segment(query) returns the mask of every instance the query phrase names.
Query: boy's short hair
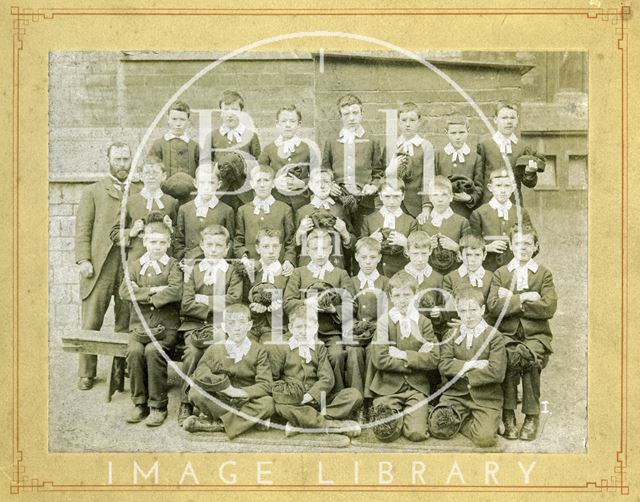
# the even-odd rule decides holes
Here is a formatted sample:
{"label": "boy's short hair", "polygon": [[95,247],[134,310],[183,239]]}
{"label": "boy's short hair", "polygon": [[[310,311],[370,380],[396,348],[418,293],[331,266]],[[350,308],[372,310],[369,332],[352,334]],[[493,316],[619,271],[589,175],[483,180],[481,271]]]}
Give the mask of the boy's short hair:
{"label": "boy's short hair", "polygon": [[507,101],[499,101],[496,105],[494,115],[496,118],[498,114],[501,109],[506,108],[512,110],[514,110],[519,116],[519,106],[515,103]]}
{"label": "boy's short hair", "polygon": [[339,114],[341,114],[341,109],[344,107],[350,106],[355,104],[360,106],[362,110],[362,101],[356,96],[352,94],[348,94],[343,96],[338,99],[337,104]]}
{"label": "boy's short hair", "polygon": [[244,110],[244,100],[238,92],[230,90],[225,90],[222,94],[222,96],[218,102],[218,106],[221,110],[222,104],[229,105],[238,102],[241,111]]}
{"label": "boy's short hair", "polygon": [[534,226],[530,223],[523,223],[520,225],[515,225],[510,229],[509,234],[509,242],[512,242],[513,238],[516,234],[529,235],[533,235],[534,243],[537,247],[539,244],[539,240],[537,232]]}
{"label": "boy's short hair", "polygon": [[479,306],[485,305],[485,300],[483,292],[481,288],[467,287],[463,287],[456,290],[455,295],[455,300],[456,304],[461,301],[468,300],[472,300],[476,302]]}
{"label": "boy's short hair", "polygon": [[416,230],[411,232],[407,238],[407,249],[413,248],[422,249],[432,249],[431,239],[427,232],[420,230]]}
{"label": "boy's short hair", "polygon": [[330,233],[326,230],[321,228],[314,228],[307,236],[307,245],[309,245],[312,240],[327,239],[332,243],[332,238]]}
{"label": "boy's short hair", "polygon": [[448,132],[449,126],[454,125],[464,125],[468,132],[469,128],[469,123],[467,117],[462,115],[455,115],[447,117],[446,122],[446,129]]}
{"label": "boy's short hair", "polygon": [[162,233],[170,237],[171,235],[171,229],[164,221],[164,215],[159,211],[150,211],[145,218],[144,223],[145,221],[144,232],[146,233],[155,232]]}
{"label": "boy's short hair", "polygon": [[275,175],[274,171],[270,166],[262,164],[256,164],[250,171],[250,178],[253,179],[257,174],[262,173],[270,174],[270,175],[272,179],[276,176]]}
{"label": "boy's short hair", "polygon": [[248,306],[244,304],[240,303],[231,304],[226,306],[224,310],[223,316],[227,317],[226,316],[230,314],[244,314],[247,320],[251,320],[251,312]]}
{"label": "boy's short hair", "polygon": [[293,308],[288,315],[289,319],[289,323],[292,323],[294,319],[298,319],[301,318],[306,319],[307,317],[307,306],[304,304],[300,304]]}
{"label": "boy's short hair", "polygon": [[497,178],[501,178],[506,177],[512,179],[513,179],[511,172],[507,169],[503,167],[498,167],[493,169],[492,169],[489,174],[489,184],[493,179]]}
{"label": "boy's short hair", "polygon": [[171,104],[171,105],[167,111],[167,116],[173,110],[182,112],[186,113],[188,118],[190,117],[190,108],[188,104],[182,101],[176,101]]}
{"label": "boy's short hair", "polygon": [[218,224],[213,224],[204,228],[200,233],[200,242],[201,244],[206,236],[211,236],[222,235],[226,238],[226,243],[229,244],[230,240],[230,236],[229,232],[226,227]]}
{"label": "boy's short hair", "polygon": [[200,174],[203,173],[209,173],[214,176],[219,180],[219,174],[218,167],[217,163],[213,164],[209,162],[205,163],[199,164],[195,171],[194,180],[197,181]]}
{"label": "boy's short hair", "polygon": [[298,118],[298,122],[302,122],[302,117],[301,113],[297,108],[295,105],[291,104],[283,106],[277,111],[276,118],[278,121],[279,119],[280,113],[284,111],[286,111],[295,112]]}
{"label": "boy's short hair", "polygon": [[363,249],[365,249],[376,252],[377,254],[381,254],[381,243],[375,239],[371,237],[367,236],[368,237],[363,237],[358,240],[355,245],[355,252],[356,254]]}
{"label": "boy's short hair", "polygon": [[477,234],[471,233],[467,233],[460,238],[459,243],[460,253],[464,249],[480,249],[484,251],[485,247],[485,243],[483,238]]}
{"label": "boy's short hair", "polygon": [[395,274],[389,279],[388,288],[389,292],[391,293],[393,289],[399,289],[403,288],[408,287],[415,293],[418,287],[418,284],[415,278],[410,274],[403,270],[401,270]]}
{"label": "boy's short hair", "polygon": [[323,174],[328,174],[330,177],[332,182],[334,180],[335,176],[333,170],[325,168],[320,168],[318,169],[311,169],[310,172],[310,177],[314,178],[319,177]]}
{"label": "boy's short hair", "polygon": [[268,228],[263,228],[258,231],[256,237],[256,243],[259,244],[262,238],[278,238],[280,241],[282,238],[282,232],[278,229],[267,227]]}
{"label": "boy's short hair", "polygon": [[107,151],[107,158],[109,158],[111,153],[112,149],[117,148],[127,148],[130,154],[131,154],[131,149],[129,145],[123,142],[113,142],[108,146]]}
{"label": "boy's short hair", "polygon": [[377,184],[378,186],[378,193],[382,192],[385,187],[389,187],[393,190],[400,190],[404,194],[406,190],[406,186],[403,180],[399,178],[395,178],[391,177],[391,178],[384,177],[379,180]]}
{"label": "boy's short hair", "polygon": [[413,102],[404,102],[406,103],[402,103],[398,109],[398,114],[397,112],[398,119],[402,113],[406,113],[414,111],[415,111],[420,119],[421,115],[418,105]]}
{"label": "boy's short hair", "polygon": [[451,195],[453,193],[453,189],[451,181],[447,177],[440,175],[436,175],[429,183],[428,189],[430,193],[437,188],[443,189],[447,189]]}
{"label": "boy's short hair", "polygon": [[149,155],[147,156],[146,156],[141,166],[140,167],[140,171],[142,171],[142,168],[146,165],[157,165],[161,167],[162,172],[166,174],[166,169],[165,165],[162,160],[158,157],[154,155]]}

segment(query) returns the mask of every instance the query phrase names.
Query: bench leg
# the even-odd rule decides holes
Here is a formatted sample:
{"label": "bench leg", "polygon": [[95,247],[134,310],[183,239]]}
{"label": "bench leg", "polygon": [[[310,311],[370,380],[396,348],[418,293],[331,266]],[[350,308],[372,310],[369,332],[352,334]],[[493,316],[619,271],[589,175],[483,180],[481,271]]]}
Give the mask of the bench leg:
{"label": "bench leg", "polygon": [[125,369],[126,359],[122,357],[113,357],[110,371],[107,380],[107,392],[106,401],[111,402],[112,397],[116,390],[122,392],[124,391]]}

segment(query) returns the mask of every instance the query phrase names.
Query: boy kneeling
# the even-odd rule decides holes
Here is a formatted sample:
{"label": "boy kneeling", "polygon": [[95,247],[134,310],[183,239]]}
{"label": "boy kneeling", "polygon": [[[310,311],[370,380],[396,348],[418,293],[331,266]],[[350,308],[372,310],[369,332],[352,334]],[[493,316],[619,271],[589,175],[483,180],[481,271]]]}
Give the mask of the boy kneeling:
{"label": "boy kneeling", "polygon": [[[195,371],[192,378],[197,387],[192,385],[189,395],[190,400],[205,414],[207,418],[191,416],[184,421],[183,428],[190,432],[219,432],[223,430],[231,440],[264,420],[268,420],[274,412],[273,400],[270,393],[272,383],[271,368],[266,351],[262,346],[250,340],[247,335],[252,325],[249,308],[241,304],[234,304],[226,307],[224,313],[223,329],[228,337],[225,342],[212,345],[206,350]],[[241,414],[255,417],[255,421],[245,418]]]}
{"label": "boy kneeling", "polygon": [[435,438],[450,439],[459,429],[462,434],[472,440],[475,445],[481,447],[491,447],[496,443],[503,402],[502,381],[504,380],[507,363],[503,336],[483,320],[485,309],[483,291],[470,286],[459,291],[456,296],[456,306],[461,322],[460,326],[453,329],[441,347],[439,369],[443,377],[454,381],[441,398],[439,404],[430,414],[429,423],[431,433]]}

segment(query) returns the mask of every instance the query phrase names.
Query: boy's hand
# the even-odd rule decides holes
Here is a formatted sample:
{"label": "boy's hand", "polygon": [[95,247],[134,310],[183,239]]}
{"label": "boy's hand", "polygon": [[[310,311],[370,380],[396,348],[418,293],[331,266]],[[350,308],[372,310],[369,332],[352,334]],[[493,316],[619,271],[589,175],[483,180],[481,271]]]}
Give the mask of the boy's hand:
{"label": "boy's hand", "polygon": [[163,218],[163,222],[169,229],[172,234],[173,232],[173,223],[170,216],[169,215],[165,215]]}
{"label": "boy's hand", "polygon": [[440,308],[436,306],[435,306],[433,307],[432,307],[429,315],[433,318],[440,318],[441,313],[440,312]]}
{"label": "boy's hand", "polygon": [[244,267],[247,272],[248,276],[255,272],[255,262],[245,255],[240,260]]}
{"label": "boy's hand", "polygon": [[340,187],[337,183],[333,182],[331,187],[330,194],[331,196],[336,197],[340,196],[342,192],[341,188]]}
{"label": "boy's hand", "polygon": [[300,190],[306,187],[306,182],[292,175],[289,175],[286,177],[287,187],[289,191],[293,191]]}
{"label": "boy's hand", "polygon": [[403,247],[407,247],[407,239],[404,235],[399,232],[394,230],[390,232],[390,235],[389,242],[391,245],[395,245]]}
{"label": "boy's hand", "polygon": [[454,193],[453,196],[453,201],[460,202],[467,202],[471,200],[471,196],[467,193],[466,192],[463,192],[459,193]]}
{"label": "boy's hand", "polygon": [[280,192],[285,192],[289,190],[288,185],[288,176],[282,175],[275,178],[274,183],[275,188]]}
{"label": "boy's hand", "polygon": [[198,303],[200,303],[208,306],[209,304],[209,299],[208,295],[200,294],[195,294],[195,301]]}
{"label": "boy's hand", "polygon": [[459,319],[452,319],[446,323],[449,328],[458,328],[462,323],[463,322]]}
{"label": "boy's hand", "polygon": [[347,230],[346,224],[342,219],[338,218],[336,218],[336,222],[334,225],[335,230],[340,234],[343,239],[343,240],[347,240],[350,236]]}
{"label": "boy's hand", "polygon": [[525,292],[520,294],[520,297],[522,302],[527,301],[533,302],[542,300],[541,299],[541,297],[539,293],[535,291],[531,291],[529,292]]}
{"label": "boy's hand", "polygon": [[534,173],[538,171],[538,166],[536,161],[532,159],[528,161],[528,165],[525,168],[525,172],[528,173]]}
{"label": "boy's hand", "polygon": [[318,310],[324,313],[332,313],[332,314],[337,312],[336,306],[334,305],[330,305],[323,309],[318,306]]}
{"label": "boy's hand", "polygon": [[294,268],[293,264],[289,261],[288,260],[283,263],[282,268],[282,275],[286,277],[289,277],[292,273],[294,269]]}
{"label": "boy's hand", "polygon": [[407,355],[405,351],[401,350],[394,346],[389,346],[389,353],[390,357],[391,357],[403,360],[407,360]]}
{"label": "boy's hand", "polygon": [[314,399],[309,393],[305,393],[302,399],[301,404],[303,405],[312,402]]}
{"label": "boy's hand", "polygon": [[495,240],[486,245],[485,248],[488,252],[492,252],[500,254],[504,252],[507,248],[508,246],[506,242],[501,240]]}
{"label": "boy's hand", "polygon": [[431,209],[427,207],[423,207],[422,211],[421,212],[417,217],[417,221],[420,225],[424,225],[428,220],[430,215]]}
{"label": "boy's hand", "polygon": [[137,219],[134,223],[130,231],[130,237],[136,237],[144,228],[144,223],[142,219]]}
{"label": "boy's hand", "polygon": [[418,351],[420,353],[427,353],[431,352],[434,346],[434,344],[430,342],[425,342],[420,348]]}
{"label": "boy's hand", "polygon": [[459,245],[452,239],[446,236],[442,235],[440,235],[439,240],[440,245],[445,249],[450,250],[456,252],[459,250]]}
{"label": "boy's hand", "polygon": [[365,184],[362,189],[362,195],[366,196],[375,194],[377,192],[377,188],[375,185],[369,184]]}
{"label": "boy's hand", "polygon": [[158,293],[162,291],[168,287],[168,285],[163,285],[161,286],[154,286],[150,288],[149,293],[151,295]]}
{"label": "boy's hand", "polygon": [[241,389],[234,387],[230,385],[230,386],[223,390],[222,393],[232,398],[237,398],[244,399],[248,398],[248,396],[247,392],[243,389]]}
{"label": "boy's hand", "polygon": [[302,238],[306,236],[314,227],[313,222],[311,218],[307,216],[302,219],[298,228],[296,232],[296,243],[300,246],[302,242]]}
{"label": "boy's hand", "polygon": [[432,249],[438,246],[438,235],[436,234],[432,235],[431,234],[430,240]]}
{"label": "boy's hand", "polygon": [[266,306],[255,302],[254,302],[249,305],[251,311],[258,313],[262,313],[266,312],[267,308]]}
{"label": "boy's hand", "polygon": [[369,236],[379,242],[382,242],[383,240],[383,236],[380,230],[380,228],[373,233]]}
{"label": "boy's hand", "polygon": [[90,278],[93,276],[94,270],[91,261],[87,260],[86,260],[79,263],[79,271],[80,275],[84,278]]}
{"label": "boy's hand", "polygon": [[500,298],[504,298],[512,296],[513,294],[510,290],[503,287],[500,287],[498,291],[498,295]]}
{"label": "boy's hand", "polygon": [[140,288],[140,287],[136,282],[132,281],[130,283],[131,289],[135,292],[139,290]]}
{"label": "boy's hand", "polygon": [[267,307],[266,309],[271,312],[280,310],[281,309],[283,304],[282,301],[283,300],[276,299],[278,300],[273,300],[271,306]]}

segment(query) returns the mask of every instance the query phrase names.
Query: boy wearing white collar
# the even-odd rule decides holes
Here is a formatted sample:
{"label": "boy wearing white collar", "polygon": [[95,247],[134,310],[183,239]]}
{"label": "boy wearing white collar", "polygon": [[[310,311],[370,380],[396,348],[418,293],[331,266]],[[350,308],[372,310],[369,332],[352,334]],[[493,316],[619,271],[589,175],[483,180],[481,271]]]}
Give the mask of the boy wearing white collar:
{"label": "boy wearing white collar", "polygon": [[217,104],[221,114],[222,123],[219,128],[213,130],[210,138],[207,142],[211,149],[211,162],[222,163],[226,152],[233,150],[240,150],[256,159],[260,157],[261,149],[259,139],[250,117],[245,111],[245,103],[243,98],[237,91],[225,90]]}
{"label": "boy wearing white collar", "polygon": [[312,194],[310,203],[299,208],[296,212],[296,244],[300,249],[298,264],[303,266],[309,263],[310,259],[306,250],[306,243],[307,235],[314,227],[311,215],[318,210],[326,210],[337,218],[333,229],[334,249],[330,258],[331,263],[337,267],[347,269],[345,265],[348,250],[352,249],[355,241],[355,234],[351,224],[351,220],[338,199],[331,196],[331,189],[333,182],[333,171],[326,169],[312,171],[309,182],[309,187]]}
{"label": "boy wearing white collar", "polygon": [[230,236],[235,235],[235,216],[233,210],[218,198],[216,193],[220,186],[219,175],[217,165],[207,164],[201,164],[196,171],[194,185],[197,191],[196,197],[179,208],[178,212],[176,230],[174,239],[175,255],[176,259],[180,260],[184,258],[188,260],[202,257],[202,249],[200,245],[202,230],[214,224],[220,225],[228,229]]}
{"label": "boy wearing white collar", "polygon": [[409,274],[401,270],[389,280],[389,290],[392,307],[387,316],[383,317],[388,340],[374,340],[370,346],[373,366],[373,375],[368,375],[367,380],[370,384],[370,390],[374,396],[374,415],[380,417],[390,416],[394,413],[401,413],[406,409],[417,404],[418,408],[403,415],[399,420],[402,420],[402,435],[411,441],[423,441],[428,439],[427,424],[428,407],[427,398],[431,391],[427,375],[428,371],[437,370],[439,358],[439,347],[430,321],[419,313],[412,304],[417,290],[417,281]]}
{"label": "boy wearing white collar", "polygon": [[[540,409],[540,384],[541,372],[547,364],[552,350],[552,334],[549,323],[557,308],[557,297],[552,274],[547,268],[532,259],[538,251],[538,238],[536,230],[528,223],[520,227],[512,227],[510,234],[510,244],[514,257],[510,263],[496,270],[491,285],[488,300],[489,311],[496,318],[503,316],[501,323],[497,326],[507,339],[522,341],[535,356],[535,365],[521,372],[508,371],[503,386],[505,398],[503,416],[505,427],[504,438],[530,440],[536,439]],[[517,384],[522,377],[522,411],[525,415],[525,420],[519,432],[516,426]]]}
{"label": "boy wearing white collar", "polygon": [[[137,193],[129,192],[124,217],[124,228],[121,229],[121,224],[119,219],[111,229],[110,237],[113,242],[124,247],[128,260],[137,260],[146,252],[142,243],[142,236],[146,217],[152,211],[160,213],[173,230],[176,222],[179,203],[176,199],[162,192],[161,185],[166,178],[166,170],[162,161],[156,157],[147,157],[140,170],[140,175],[143,185],[142,190]],[[174,252],[170,248],[168,254],[173,256]]]}
{"label": "boy wearing white collar", "polygon": [[[273,398],[269,395],[272,384],[271,366],[265,349],[259,344],[251,341],[247,336],[251,328],[250,311],[245,305],[236,304],[225,307],[222,327],[227,336],[226,340],[210,346],[200,361],[193,375],[193,380],[196,385],[189,391],[189,399],[204,413],[205,418],[191,415],[183,422],[183,428],[189,432],[219,432],[223,430],[231,440],[257,425],[268,429],[269,419],[274,412]],[[254,420],[243,418],[240,413],[253,417]],[[231,411],[222,404],[232,408]]]}
{"label": "boy wearing white collar", "polygon": [[481,201],[484,188],[483,170],[482,159],[475,148],[471,148],[467,142],[469,127],[467,118],[459,115],[448,118],[446,132],[449,142],[440,150],[436,151],[435,158],[435,174],[450,178],[454,176],[464,176],[474,182],[474,191],[470,194],[465,192],[453,194],[452,211],[468,219],[471,212]]}
{"label": "boy wearing white collar", "polygon": [[326,283],[336,290],[339,294],[344,294],[343,301],[347,301],[356,294],[351,279],[345,270],[334,266],[329,260],[332,248],[332,240],[330,235],[327,231],[319,229],[313,229],[307,239],[307,247],[311,262],[305,266],[296,268],[288,280],[284,295],[284,306],[285,312],[288,316],[298,305],[310,305],[318,311],[319,333],[320,340],[324,342],[328,349],[329,359],[334,371],[335,381],[335,389],[339,390],[345,387],[345,369],[346,357],[345,346],[342,342],[342,315],[341,308],[332,307],[328,310],[318,310],[317,297],[307,297],[307,290],[320,281]]}
{"label": "boy wearing white collar", "polygon": [[483,264],[484,268],[492,272],[509,262],[514,257],[508,246],[508,236],[512,227],[516,225],[531,222],[528,211],[523,207],[516,205],[509,199],[515,188],[514,179],[507,170],[502,168],[492,170],[489,177],[488,187],[493,196],[489,201],[472,212],[469,221],[472,233],[483,236],[486,243],[487,256]]}
{"label": "boy wearing white collar", "polygon": [[[309,194],[306,189],[309,178],[309,168],[311,155],[308,143],[299,137],[298,134],[302,119],[302,115],[295,105],[288,105],[280,108],[276,115],[276,128],[279,134],[277,138],[264,149],[257,160],[259,164],[270,166],[276,174],[275,182],[276,190],[274,195],[276,199],[285,202],[295,210],[309,203]],[[299,177],[291,172],[292,166],[299,170]]]}
{"label": "boy wearing white collar", "polygon": [[168,392],[167,379],[167,361],[161,351],[171,350],[176,342],[179,323],[179,305],[182,295],[182,273],[176,260],[166,254],[170,244],[170,232],[160,213],[150,213],[144,231],[143,242],[146,252],[142,257],[128,263],[129,280],[122,280],[119,292],[122,299],[137,304],[138,308],[131,308],[129,328],[130,334],[127,350],[127,363],[130,381],[131,395],[134,407],[127,419],[127,423],[138,423],[145,419],[148,426],[158,426],[163,423],[167,415]]}
{"label": "boy wearing white collar", "polygon": [[[299,304],[289,312],[289,329],[290,335],[288,343],[278,346],[277,371],[281,380],[290,379],[300,382],[304,388],[302,399],[297,403],[276,403],[275,408],[277,413],[287,421],[285,432],[288,436],[309,429],[314,429],[307,432],[330,432],[356,436],[360,434],[359,423],[346,419],[362,407],[362,393],[354,388],[336,389],[334,377],[326,345],[316,338],[318,327],[315,311],[304,304]],[[326,406],[322,414],[319,407],[325,399]]]}
{"label": "boy wearing white collar", "polygon": [[444,277],[443,284],[443,288],[454,295],[460,290],[470,287],[477,288],[483,293],[483,298],[487,299],[493,274],[483,267],[483,262],[486,257],[486,252],[484,242],[481,237],[474,234],[467,234],[460,239],[459,246],[460,246],[459,255],[462,264],[458,269],[451,272]]}
{"label": "boy wearing white collar", "polygon": [[[403,251],[407,248],[407,236],[418,228],[416,220],[411,216],[402,211],[401,206],[404,196],[405,185],[403,181],[398,179],[387,179],[380,184],[379,196],[382,202],[382,207],[368,216],[364,219],[360,233],[361,237],[370,236],[382,244],[382,260],[378,270],[385,276],[391,277],[406,265],[407,259]],[[384,239],[383,232],[388,232],[388,239]]]}
{"label": "boy wearing white collar", "polygon": [[[236,267],[232,267],[225,259],[229,248],[229,231],[221,225],[213,224],[200,231],[200,247],[204,256],[195,263],[189,274],[185,274],[184,287],[181,305],[181,314],[183,318],[179,331],[184,333],[185,348],[182,359],[184,373],[191,377],[205,350],[191,343],[193,331],[208,326],[218,327],[222,321],[225,306],[240,303],[242,299],[242,278]],[[178,422],[182,423],[193,411],[188,397],[189,387],[186,378],[181,385],[181,403],[178,415]]]}
{"label": "boy wearing white collar", "polygon": [[[484,297],[479,289],[473,288],[459,289],[456,295],[456,308],[461,321],[460,325],[452,329],[446,340],[441,347],[439,369],[443,377],[449,380],[451,384],[441,397],[438,407],[450,407],[459,417],[462,424],[459,431],[479,447],[490,447],[496,445],[503,403],[502,384],[507,366],[504,338],[496,329],[488,325],[483,318],[485,311]],[[433,436],[438,434],[432,429]]]}
{"label": "boy wearing white collar", "polygon": [[[159,158],[166,166],[167,180],[178,173],[185,173],[193,178],[200,159],[200,149],[198,144],[186,131],[190,121],[190,106],[182,101],[176,101],[169,108],[167,112],[167,122],[169,129],[162,137],[154,141],[149,153]],[[190,199],[188,196],[184,202]]]}
{"label": "boy wearing white collar", "polygon": [[345,188],[355,195],[360,196],[358,209],[353,216],[353,226],[357,229],[361,226],[363,218],[374,211],[375,203],[374,197],[377,191],[376,181],[384,176],[384,168],[382,163],[380,143],[362,127],[363,113],[362,101],[356,95],[348,94],[339,99],[337,104],[338,112],[342,127],[336,135],[325,143],[322,156],[322,167],[332,170],[335,174],[335,183],[344,184]]}
{"label": "boy wearing white collar", "polygon": [[[431,179],[434,175],[434,151],[432,143],[418,134],[422,121],[420,110],[414,102],[405,102],[399,107],[397,115],[398,119],[398,129],[401,135],[397,138],[395,152],[388,153],[385,147],[382,156],[382,160],[389,163],[385,173],[387,178],[396,178],[401,174],[405,174],[402,178],[406,185],[405,195],[402,205],[403,211],[417,219],[428,204],[424,188],[424,179]],[[403,173],[397,172],[401,163],[403,164]]]}
{"label": "boy wearing white collar", "polygon": [[466,218],[453,212],[451,205],[453,198],[453,191],[451,181],[443,176],[435,176],[429,184],[428,193],[429,199],[432,205],[432,209],[424,224],[420,225],[420,229],[425,231],[432,236],[432,246],[435,250],[438,245],[442,248],[439,252],[449,254],[449,260],[435,260],[431,257],[430,263],[439,273],[444,275],[458,267],[457,255],[459,248],[459,241],[463,235],[469,232],[470,228],[469,223]]}
{"label": "boy wearing white collar", "polygon": [[[492,137],[478,144],[477,151],[482,159],[484,182],[488,181],[488,175],[491,170],[499,168],[510,169],[514,173],[515,187],[518,195],[517,199],[512,195],[511,201],[520,205],[524,205],[522,200],[521,185],[531,188],[536,187],[538,180],[537,170],[542,166],[540,160],[531,163],[523,170],[517,170],[515,166],[518,158],[524,155],[532,155],[532,149],[523,142],[516,134],[519,118],[518,107],[515,103],[499,102],[496,106],[495,111],[494,122],[497,130]],[[493,194],[485,184],[482,202],[487,203]],[[509,165],[504,161],[505,156],[509,160]]]}

